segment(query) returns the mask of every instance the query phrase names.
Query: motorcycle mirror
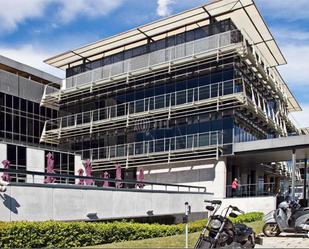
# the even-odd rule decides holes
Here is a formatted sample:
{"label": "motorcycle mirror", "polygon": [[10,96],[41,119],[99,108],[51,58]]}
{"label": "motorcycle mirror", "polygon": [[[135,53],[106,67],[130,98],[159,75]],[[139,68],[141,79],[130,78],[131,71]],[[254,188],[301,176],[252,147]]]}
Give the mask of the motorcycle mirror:
{"label": "motorcycle mirror", "polygon": [[230,213],[230,215],[229,216],[233,218],[237,218],[238,216],[238,215],[234,213]]}
{"label": "motorcycle mirror", "polygon": [[233,209],[233,210],[237,212],[241,210],[237,209],[239,208],[235,206],[231,208]]}
{"label": "motorcycle mirror", "polygon": [[212,206],[206,206],[206,209],[210,211],[214,211],[214,207]]}

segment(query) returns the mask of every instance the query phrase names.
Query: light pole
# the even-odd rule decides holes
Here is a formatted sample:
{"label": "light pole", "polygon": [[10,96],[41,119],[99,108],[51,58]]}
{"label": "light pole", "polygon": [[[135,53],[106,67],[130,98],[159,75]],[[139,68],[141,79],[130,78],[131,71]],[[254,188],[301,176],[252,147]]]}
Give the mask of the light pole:
{"label": "light pole", "polygon": [[295,201],[295,182],[296,178],[295,180],[296,162],[296,153],[295,149],[293,149],[292,160],[292,188],[291,193],[292,191],[292,200]]}
{"label": "light pole", "polygon": [[185,204],[185,214],[183,218],[183,223],[187,224],[185,226],[185,248],[187,249],[188,247],[188,226],[189,216],[191,213],[191,207],[187,201]]}

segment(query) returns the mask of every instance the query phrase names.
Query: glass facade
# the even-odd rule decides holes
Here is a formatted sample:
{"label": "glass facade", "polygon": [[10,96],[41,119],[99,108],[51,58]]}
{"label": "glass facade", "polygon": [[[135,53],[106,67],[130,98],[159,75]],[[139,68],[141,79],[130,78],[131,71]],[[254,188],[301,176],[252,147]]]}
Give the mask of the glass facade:
{"label": "glass facade", "polygon": [[29,100],[24,99],[4,93],[0,93],[0,139],[7,141],[14,141],[18,143],[24,143],[38,145],[40,140],[41,134],[43,130],[44,126],[46,120],[53,118],[57,118],[58,114],[56,110],[48,109],[50,108],[40,107],[40,104]]}
{"label": "glass facade", "polygon": [[[89,123],[92,115],[93,122],[108,119],[109,114],[107,110],[111,107],[111,117],[120,117],[128,113],[143,113],[158,110],[162,108],[171,108],[185,104],[189,104],[195,101],[201,101],[225,95],[241,92],[243,87],[241,82],[234,82],[235,76],[235,58],[228,58],[217,62],[210,62],[192,66],[191,68],[185,68],[172,74],[167,73],[159,75],[155,75],[150,79],[142,79],[134,82],[128,87],[116,86],[104,91],[106,93],[96,95],[89,98],[82,99],[68,103],[60,109],[61,115],[65,114],[61,124],[63,128],[74,124],[74,117],[65,118],[68,113],[76,115],[77,124]],[[206,112],[202,109],[191,112],[190,110],[178,117],[171,117],[168,119],[164,117],[153,119],[145,117],[134,122],[132,126],[126,127],[104,129],[90,135],[89,134],[81,136],[76,135],[73,140],[67,140],[64,146],[75,151],[84,151],[84,158],[90,157],[88,149],[122,144],[162,139],[195,134],[217,131],[223,132],[224,143],[232,143],[233,123],[233,112]]]}
{"label": "glass facade", "polygon": [[[270,78],[268,69],[260,57],[255,53],[250,44],[229,18],[228,19],[188,31],[137,47],[90,62],[67,68],[67,93],[57,102],[60,106],[59,118],[46,121],[46,139],[59,144],[61,148],[75,151],[81,154],[83,159],[92,159],[95,174],[99,176],[104,169],[108,170],[114,167],[115,162],[126,163],[127,170],[132,170],[131,175],[135,176],[135,169],[144,163],[139,161],[150,159],[152,153],[154,161],[165,153],[169,154],[168,160],[162,159],[158,162],[161,166],[171,161],[170,153],[175,152],[174,156],[184,160],[183,155],[177,155],[176,150],[193,151],[199,161],[214,147],[218,148],[213,158],[233,154],[233,143],[280,137],[290,132],[285,125],[287,110],[284,98],[272,84],[265,82]],[[161,69],[152,69],[153,61],[164,64]],[[245,59],[242,49],[254,56]],[[198,149],[209,147],[209,151],[198,154]],[[173,63],[184,58],[183,63]],[[223,32],[228,32],[229,36],[225,37]],[[162,60],[158,57],[162,51]],[[127,72],[127,76],[118,76]],[[84,85],[79,90],[78,85]],[[191,59],[186,61],[187,56]],[[268,79],[262,78],[266,75]]]}
{"label": "glass facade", "polygon": [[[27,171],[27,148],[30,147],[35,150],[29,154],[36,153],[35,148],[47,149],[45,153],[52,152],[55,159],[55,173],[74,175],[74,161],[75,155],[71,153],[55,151],[57,147],[47,143],[39,143],[44,127],[46,120],[54,119],[58,117],[58,111],[47,107],[40,106],[40,101],[42,97],[45,85],[27,78],[22,77],[0,69],[0,141],[3,141],[7,148],[7,154],[5,159],[10,160],[10,169]],[[20,174],[10,174],[12,182],[26,182],[28,176]],[[46,158],[41,161],[36,162],[38,167],[46,168]],[[56,88],[48,86],[49,91],[54,90],[55,92]],[[56,179],[60,182],[64,181],[61,179]]]}
{"label": "glass facade", "polygon": [[[10,162],[10,169],[20,170],[25,171],[26,169],[27,155],[26,151],[26,147],[10,144],[8,144],[7,147],[7,160],[11,161]],[[10,174],[11,180],[13,182],[25,182],[26,180],[26,175],[18,174]]]}
{"label": "glass facade", "polygon": [[125,52],[121,52],[111,56],[107,56],[102,59],[91,62],[84,62],[84,64],[77,66],[68,68],[66,72],[66,76],[69,77],[91,70],[102,67],[119,62],[132,58],[145,54],[175,46],[188,42],[211,36],[215,34],[222,33],[227,31],[236,29],[234,23],[229,19],[214,23],[210,25],[199,28],[176,35],[168,37],[167,39],[163,39],[135,48],[126,50]]}

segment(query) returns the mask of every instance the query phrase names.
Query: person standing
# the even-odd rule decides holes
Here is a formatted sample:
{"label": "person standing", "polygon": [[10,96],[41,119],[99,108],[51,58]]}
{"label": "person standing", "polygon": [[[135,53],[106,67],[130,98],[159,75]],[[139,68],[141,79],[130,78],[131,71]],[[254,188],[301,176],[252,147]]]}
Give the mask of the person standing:
{"label": "person standing", "polygon": [[238,180],[236,177],[232,183],[232,197],[233,197],[237,196],[238,184]]}

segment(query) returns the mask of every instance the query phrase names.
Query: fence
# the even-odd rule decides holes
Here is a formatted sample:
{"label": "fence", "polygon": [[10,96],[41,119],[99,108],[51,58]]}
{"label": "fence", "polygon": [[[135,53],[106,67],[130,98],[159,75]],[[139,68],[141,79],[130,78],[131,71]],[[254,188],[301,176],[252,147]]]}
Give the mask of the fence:
{"label": "fence", "polygon": [[[0,172],[5,173],[16,176],[18,179],[18,175],[22,176],[22,177],[26,176],[26,180],[26,184],[37,185],[44,185],[48,186],[57,184],[58,185],[63,185],[69,187],[94,188],[102,189],[107,188],[131,189],[135,189],[139,191],[144,191],[185,192],[199,193],[206,192],[206,188],[204,187],[170,184],[141,181],[118,180],[109,178],[103,179],[104,178],[82,176],[59,174],[55,174],[32,171],[19,170],[9,169],[0,169]],[[48,183],[44,184],[44,180],[49,177],[54,179],[53,183]],[[25,183],[13,183],[16,185]],[[86,185],[87,182],[91,182],[91,184]],[[84,184],[80,183],[84,182]],[[105,185],[109,185],[108,187]]]}

